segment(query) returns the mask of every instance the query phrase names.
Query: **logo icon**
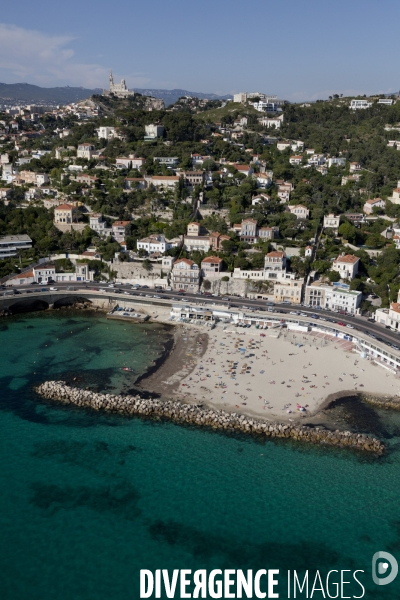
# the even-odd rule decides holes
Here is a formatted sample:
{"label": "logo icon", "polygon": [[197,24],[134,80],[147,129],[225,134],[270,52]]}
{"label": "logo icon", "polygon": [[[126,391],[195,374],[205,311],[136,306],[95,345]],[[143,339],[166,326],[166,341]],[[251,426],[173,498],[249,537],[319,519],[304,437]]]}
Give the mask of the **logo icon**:
{"label": "logo icon", "polygon": [[[372,574],[373,582],[378,585],[386,585],[394,581],[398,573],[398,565],[397,561],[394,556],[389,553],[382,551],[378,551],[380,552],[375,553],[372,559]],[[382,575],[386,575],[383,578]]]}

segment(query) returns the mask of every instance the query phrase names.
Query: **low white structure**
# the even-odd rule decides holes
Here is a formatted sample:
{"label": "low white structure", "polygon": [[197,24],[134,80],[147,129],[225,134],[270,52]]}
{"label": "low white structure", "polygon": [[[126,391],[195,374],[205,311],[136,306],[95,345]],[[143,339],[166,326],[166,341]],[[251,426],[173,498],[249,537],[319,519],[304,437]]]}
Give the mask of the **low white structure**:
{"label": "low white structure", "polygon": [[344,167],[346,164],[346,159],[343,157],[332,157],[328,159],[327,163],[329,169],[331,166]]}
{"label": "low white structure", "polygon": [[350,109],[354,110],[361,109],[366,109],[371,107],[372,106],[372,102],[368,102],[367,100],[363,99],[352,99],[350,103]]}
{"label": "low white structure", "polygon": [[156,252],[164,253],[171,248],[178,245],[178,241],[168,241],[163,234],[152,234],[147,237],[137,241],[137,249],[140,250],[140,249],[144,250],[149,254]]}
{"label": "low white structure", "polygon": [[366,201],[363,207],[363,212],[368,215],[372,214],[374,208],[385,208],[385,201],[380,198],[376,198],[374,199],[370,199]]}
{"label": "low white structure", "polygon": [[150,125],[145,125],[145,134],[144,139],[147,141],[155,140],[159,137],[163,137],[164,129],[164,127],[160,124],[148,124]]}

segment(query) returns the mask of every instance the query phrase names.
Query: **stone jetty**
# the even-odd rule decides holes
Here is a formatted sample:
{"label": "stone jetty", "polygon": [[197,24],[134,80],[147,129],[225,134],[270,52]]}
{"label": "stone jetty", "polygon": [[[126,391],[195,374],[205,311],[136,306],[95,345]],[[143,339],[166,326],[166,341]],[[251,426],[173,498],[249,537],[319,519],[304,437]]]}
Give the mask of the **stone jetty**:
{"label": "stone jetty", "polygon": [[46,381],[36,388],[37,393],[46,399],[91,409],[119,413],[129,416],[135,415],[152,418],[162,418],[178,423],[209,427],[213,429],[229,432],[236,431],[271,438],[287,438],[316,444],[350,448],[382,455],[386,447],[378,439],[368,436],[347,431],[331,431],[320,426],[314,427],[296,424],[278,423],[265,420],[252,418],[238,413],[231,413],[220,410],[209,409],[200,404],[184,404],[175,400],[144,399],[139,396],[103,394],[69,386],[64,381]]}

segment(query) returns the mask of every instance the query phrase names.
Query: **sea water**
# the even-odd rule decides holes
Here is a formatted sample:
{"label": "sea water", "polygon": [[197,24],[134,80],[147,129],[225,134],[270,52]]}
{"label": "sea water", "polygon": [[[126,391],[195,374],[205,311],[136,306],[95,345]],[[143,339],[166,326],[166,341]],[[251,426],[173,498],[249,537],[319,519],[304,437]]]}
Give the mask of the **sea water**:
{"label": "sea water", "polygon": [[[364,570],[365,598],[399,598],[399,582],[379,587],[371,582],[371,561],[374,553],[383,549],[400,558],[400,450],[395,415],[379,415],[391,452],[380,460],[346,451],[285,442],[261,441],[241,435],[229,436],[198,428],[104,414],[42,401],[32,387],[45,379],[66,379],[82,385],[117,391],[128,389],[160,353],[168,335],[162,326],[108,321],[102,316],[68,312],[25,316],[2,321],[0,335],[0,599],[5,600],[120,600],[139,598],[139,569],[279,569],[282,575],[289,569],[327,572],[331,569]],[[360,587],[347,586],[348,595],[360,595]],[[130,366],[134,372],[122,372],[121,366]],[[287,598],[284,586],[280,586],[281,597]],[[312,597],[323,598],[320,591]]]}

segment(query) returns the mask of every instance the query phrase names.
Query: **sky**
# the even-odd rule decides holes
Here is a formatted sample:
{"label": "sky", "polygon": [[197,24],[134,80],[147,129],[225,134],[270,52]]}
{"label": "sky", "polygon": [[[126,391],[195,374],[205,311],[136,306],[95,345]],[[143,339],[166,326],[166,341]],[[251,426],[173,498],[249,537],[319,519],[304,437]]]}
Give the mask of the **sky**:
{"label": "sky", "polygon": [[400,13],[400,0],[336,0],[330,3],[313,0],[254,0],[247,2],[236,0],[203,0],[199,3],[183,0],[69,0],[65,3],[43,0],[33,6],[28,0],[3,3],[0,15],[0,81],[4,83],[29,83],[47,87],[61,86],[108,87],[108,75],[112,67],[115,82],[124,77],[129,88],[180,88],[196,92],[227,94],[244,91],[258,91],[292,101],[324,99],[335,93],[346,95],[399,92],[400,88],[399,68],[400,46],[397,42]]}

